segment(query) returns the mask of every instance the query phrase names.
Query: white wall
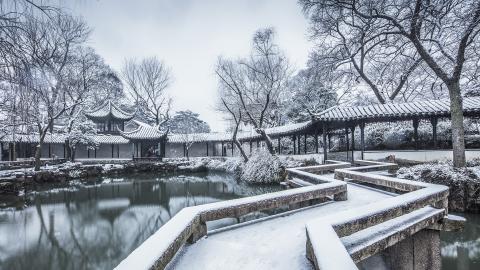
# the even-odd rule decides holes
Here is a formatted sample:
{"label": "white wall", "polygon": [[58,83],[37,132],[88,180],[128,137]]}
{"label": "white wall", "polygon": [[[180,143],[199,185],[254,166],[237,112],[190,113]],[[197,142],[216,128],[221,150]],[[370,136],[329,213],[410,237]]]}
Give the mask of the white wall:
{"label": "white wall", "polygon": [[[366,151],[364,155],[365,159],[369,159],[373,160],[382,159],[386,158],[388,156],[393,155],[397,158],[424,162],[428,161],[443,160],[452,159],[452,150],[394,150],[390,151],[386,150],[384,151]],[[480,150],[467,149],[466,152],[466,157],[468,161],[474,158],[480,158]]]}

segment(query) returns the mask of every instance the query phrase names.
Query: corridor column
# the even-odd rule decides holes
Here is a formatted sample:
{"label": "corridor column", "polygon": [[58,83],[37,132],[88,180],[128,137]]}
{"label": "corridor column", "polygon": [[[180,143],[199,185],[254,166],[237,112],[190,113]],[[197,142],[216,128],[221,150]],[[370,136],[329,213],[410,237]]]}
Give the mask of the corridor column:
{"label": "corridor column", "polygon": [[305,132],[304,137],[304,154],[307,154],[307,135]]}
{"label": "corridor column", "polygon": [[436,149],[437,147],[437,130],[438,118],[435,117],[430,119],[432,125],[433,141],[433,148]]}
{"label": "corridor column", "polygon": [[354,158],[355,144],[355,138],[354,134],[355,130],[355,126],[354,124],[351,128],[351,147],[352,155],[351,157],[352,163],[354,162]]}
{"label": "corridor column", "polygon": [[327,128],[325,123],[323,123],[322,128],[322,132],[323,150],[323,162],[325,165],[327,158],[328,160],[327,151],[328,153],[327,140]]}
{"label": "corridor column", "polygon": [[364,157],[365,146],[364,135],[365,123],[363,122],[361,123],[360,124],[360,131],[361,135],[360,133],[361,139],[361,158],[363,161]]}
{"label": "corridor column", "polygon": [[415,148],[417,150],[419,149],[418,136],[418,132],[419,120],[417,119],[413,119],[414,134]]}

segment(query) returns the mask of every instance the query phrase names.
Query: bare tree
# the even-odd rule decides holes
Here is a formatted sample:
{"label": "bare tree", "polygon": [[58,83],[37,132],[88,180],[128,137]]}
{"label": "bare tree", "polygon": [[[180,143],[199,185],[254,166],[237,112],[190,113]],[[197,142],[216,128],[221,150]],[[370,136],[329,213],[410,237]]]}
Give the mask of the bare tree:
{"label": "bare tree", "polygon": [[[68,134],[74,132],[78,138],[78,131],[87,129],[78,129],[80,122],[84,122],[83,115],[84,110],[88,106],[96,105],[98,97],[102,95],[105,91],[108,95],[109,89],[106,83],[109,74],[113,73],[109,66],[105,64],[102,58],[90,47],[78,47],[73,52],[71,62],[67,67],[65,83],[65,98],[67,102],[72,104],[62,117],[66,124],[64,132]],[[73,161],[75,147],[70,147],[71,145],[76,146],[69,141],[70,136],[67,136],[66,143],[66,158]]]}
{"label": "bare tree", "polygon": [[167,95],[166,90],[172,82],[170,71],[163,62],[156,57],[149,57],[139,61],[132,59],[126,60],[122,72],[123,78],[127,88],[127,92],[135,102],[140,114],[141,114],[150,122],[160,126],[168,121],[170,112],[172,99]]}
{"label": "bare tree", "polygon": [[36,127],[39,138],[39,142],[35,151],[35,170],[39,170],[40,166],[41,149],[47,133],[53,131],[53,122],[59,118],[68,110],[82,101],[80,98],[70,99],[67,96],[68,89],[66,83],[68,67],[72,62],[72,53],[74,49],[85,41],[89,33],[89,29],[83,21],[66,14],[59,13],[48,20],[32,17],[28,18],[23,26],[23,34],[16,40],[17,44],[24,53],[19,60],[21,67],[15,74],[15,80],[10,83],[16,84],[25,97],[24,101],[28,104],[23,106],[28,122]]}
{"label": "bare tree", "polygon": [[449,94],[452,120],[453,163],[455,167],[465,166],[465,151],[463,117],[463,107],[461,85],[465,75],[478,74],[478,68],[479,58],[478,49],[480,26],[480,2],[472,0],[468,1],[427,1],[423,0],[409,1],[400,1],[386,0],[378,1],[373,4],[369,1],[337,1],[329,0],[323,1],[299,0],[302,6],[312,19],[323,17],[326,13],[341,20],[345,16],[356,21],[366,22],[374,27],[369,29],[373,31],[366,36],[366,40],[375,40],[375,38],[394,39],[396,43],[412,47],[413,50],[404,52],[411,57],[418,55],[447,88]]}
{"label": "bare tree", "polygon": [[216,73],[219,79],[220,87],[230,96],[229,103],[235,102],[234,113],[240,108],[241,114],[245,116],[244,122],[253,126],[256,132],[261,135],[266,144],[268,150],[273,156],[275,153],[274,147],[270,137],[265,131],[266,127],[274,125],[276,118],[276,114],[279,107],[279,98],[286,87],[290,74],[289,64],[286,58],[274,42],[274,30],[271,28],[259,29],[254,35],[252,52],[248,58],[235,61],[219,58],[216,68]]}

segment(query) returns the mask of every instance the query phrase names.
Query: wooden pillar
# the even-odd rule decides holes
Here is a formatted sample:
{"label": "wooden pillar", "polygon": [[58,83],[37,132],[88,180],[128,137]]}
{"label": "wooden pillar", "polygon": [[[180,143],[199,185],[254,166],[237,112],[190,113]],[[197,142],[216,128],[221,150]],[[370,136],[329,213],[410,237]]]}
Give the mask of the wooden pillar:
{"label": "wooden pillar", "polygon": [[293,155],[297,154],[296,153],[296,136],[294,136],[292,137],[293,145]]}
{"label": "wooden pillar", "polygon": [[51,143],[49,143],[48,146],[48,157],[51,158]]}
{"label": "wooden pillar", "polygon": [[113,159],[114,157],[114,144],[111,144],[111,153]]}
{"label": "wooden pillar", "polygon": [[319,151],[319,147],[318,136],[318,129],[316,129],[315,132],[315,138],[314,136],[315,144],[315,153],[317,153],[318,155]]}
{"label": "wooden pillar", "polygon": [[64,142],[63,145],[63,157],[66,158],[66,146]]}
{"label": "wooden pillar", "polygon": [[221,145],[221,156],[224,156],[224,143],[222,140]]}
{"label": "wooden pillar", "polygon": [[117,144],[117,158],[119,158],[119,144]]}
{"label": "wooden pillar", "polygon": [[277,148],[279,149],[277,151],[280,156],[281,152],[281,139],[279,136],[277,140],[278,146]]}
{"label": "wooden pillar", "polygon": [[304,154],[308,153],[307,152],[307,134],[304,134]]}
{"label": "wooden pillar", "polygon": [[323,163],[326,163],[326,160],[328,160],[328,148],[330,147],[327,147],[327,127],[325,123],[323,123],[322,128],[322,132],[323,150],[323,156],[324,158]]}
{"label": "wooden pillar", "polygon": [[90,150],[87,146],[87,158],[90,158]]}
{"label": "wooden pillar", "polygon": [[97,148],[95,148],[94,153],[94,157],[97,158]]}
{"label": "wooden pillar", "polygon": [[352,154],[351,159],[353,164],[354,159],[355,143],[355,138],[354,133],[355,129],[355,125],[354,124],[351,128],[351,150]]}
{"label": "wooden pillar", "polygon": [[418,136],[418,132],[419,120],[418,119],[413,119],[414,134],[415,148],[417,151],[419,148]]}
{"label": "wooden pillar", "polygon": [[363,123],[360,123],[360,131],[361,135],[360,133],[361,139],[361,158],[363,161],[364,157],[365,146],[364,135],[365,123],[361,122]]}
{"label": "wooden pillar", "polygon": [[297,154],[300,154],[301,152],[301,135],[298,135],[297,140]]}
{"label": "wooden pillar", "polygon": [[132,142],[132,160],[135,156],[135,144],[136,143]]}
{"label": "wooden pillar", "polygon": [[186,143],[183,143],[183,156],[186,157]]}
{"label": "wooden pillar", "polygon": [[208,158],[209,154],[209,144],[207,140],[206,145],[206,155]]}
{"label": "wooden pillar", "polygon": [[346,149],[347,161],[349,158],[349,154],[348,156],[349,150],[349,140],[348,131],[348,127],[346,127],[345,130],[345,135]]}
{"label": "wooden pillar", "polygon": [[437,130],[438,118],[435,117],[430,119],[432,125],[433,141],[433,148],[436,149],[437,147]]}

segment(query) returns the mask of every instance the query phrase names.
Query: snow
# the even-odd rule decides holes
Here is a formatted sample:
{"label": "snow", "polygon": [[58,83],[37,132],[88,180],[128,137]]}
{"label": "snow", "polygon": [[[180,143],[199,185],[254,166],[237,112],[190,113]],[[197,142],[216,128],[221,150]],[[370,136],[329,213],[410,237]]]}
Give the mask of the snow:
{"label": "snow", "polygon": [[260,149],[253,154],[246,163],[241,174],[240,179],[248,183],[257,183],[262,184],[275,183],[279,183],[285,179],[285,168],[282,164],[279,157],[275,155],[271,155],[266,149]]}
{"label": "snow", "polygon": [[478,160],[474,160],[469,162],[470,167],[462,168],[453,168],[451,161],[445,161],[431,162],[417,165],[410,167],[406,167],[400,168],[397,172],[397,178],[410,179],[420,181],[424,181],[437,180],[439,184],[443,181],[452,182],[480,181],[480,167],[478,164]]}
{"label": "snow", "polygon": [[192,265],[197,269],[225,269],[226,264],[231,269],[312,269],[312,265],[305,256],[305,245],[306,241],[305,222],[320,216],[324,216],[356,206],[363,205],[391,197],[385,193],[373,191],[354,184],[348,184],[349,201],[330,202],[317,206],[304,209],[300,211],[289,212],[250,223],[249,226],[234,226],[230,229],[223,230],[218,233],[210,234],[193,245],[187,245],[174,259],[167,269],[191,269]]}

